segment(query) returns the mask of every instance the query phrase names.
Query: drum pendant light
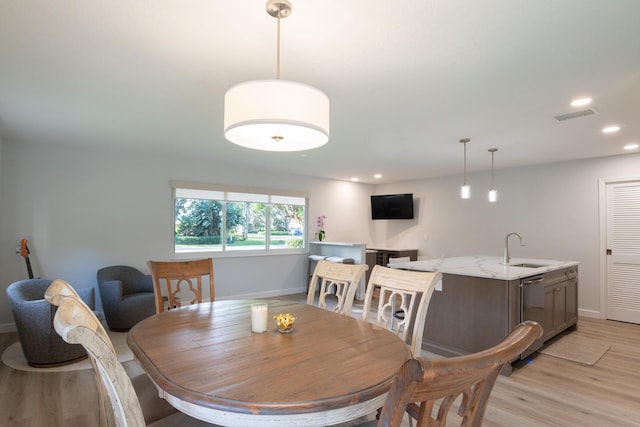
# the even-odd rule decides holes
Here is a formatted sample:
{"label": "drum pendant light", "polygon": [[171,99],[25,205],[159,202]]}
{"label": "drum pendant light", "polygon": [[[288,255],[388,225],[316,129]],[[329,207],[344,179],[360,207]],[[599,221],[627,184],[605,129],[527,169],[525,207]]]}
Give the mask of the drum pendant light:
{"label": "drum pendant light", "polygon": [[277,18],[277,71],[275,80],[260,80],[244,82],[231,87],[225,94],[224,119],[224,131],[226,139],[235,144],[254,149],[273,151],[298,151],[316,148],[326,144],[329,138],[330,107],[329,98],[321,91],[311,86],[299,82],[280,80],[280,20],[290,15],[293,8],[288,0],[269,0],[266,7],[267,13],[271,16]]}

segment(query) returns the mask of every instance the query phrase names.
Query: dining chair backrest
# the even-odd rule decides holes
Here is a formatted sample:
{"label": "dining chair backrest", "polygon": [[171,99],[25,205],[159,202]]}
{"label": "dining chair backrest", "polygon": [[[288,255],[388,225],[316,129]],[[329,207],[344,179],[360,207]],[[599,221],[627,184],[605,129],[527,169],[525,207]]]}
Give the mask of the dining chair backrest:
{"label": "dining chair backrest", "polygon": [[[413,418],[417,419],[417,426],[450,426],[455,424],[447,419],[451,408],[459,404],[457,412],[460,419],[459,425],[469,427],[477,427],[481,426],[491,392],[502,367],[515,359],[538,338],[542,336],[542,327],[535,321],[525,321],[517,327],[502,341],[493,347],[483,351],[458,357],[429,359],[421,357],[410,359],[402,366],[393,382],[380,415],[377,426],[400,427],[405,411]],[[461,394],[463,399],[457,399]]]}
{"label": "dining chair backrest", "polygon": [[[45,298],[51,305],[60,306],[63,301],[69,298],[74,299],[83,304],[84,303],[73,287],[67,282],[61,279],[55,279],[48,288],[45,293]],[[103,325],[98,318],[98,323],[95,328],[98,335],[107,342],[112,351],[115,353],[115,349]],[[93,316],[97,318],[92,311]],[[91,311],[90,308],[86,307]]]}
{"label": "dining chair backrest", "polygon": [[[78,304],[85,305],[92,315],[97,318],[88,306],[87,307],[81,298],[72,286],[62,279],[54,279],[45,292],[45,298],[50,304],[58,307],[67,299],[72,299],[78,302]],[[109,405],[104,395],[104,392],[99,390],[99,413],[100,425],[109,425],[110,421],[113,421],[113,417],[108,408]],[[95,327],[95,333],[101,337],[107,344],[111,351],[115,352],[113,345],[106,331],[99,320]],[[97,387],[103,387],[98,372],[98,366],[95,359],[89,353],[89,359],[94,370],[93,370]]]}
{"label": "dining chair backrest", "polygon": [[53,322],[54,328],[65,342],[82,345],[89,356],[98,392],[99,406],[99,426],[115,426],[140,427],[144,426],[165,427],[181,426],[186,427],[194,427],[215,426],[193,418],[179,412],[158,395],[158,389],[145,373],[131,377],[120,362],[112,342],[102,323],[95,314],[84,302],[67,282],[58,278],[52,282],[45,294],[45,298],[53,305],[58,306]]}
{"label": "dining chair backrest", "polygon": [[410,346],[414,356],[420,356],[424,326],[428,306],[436,284],[442,277],[441,273],[404,270],[375,265],[369,278],[366,291],[363,310],[363,319],[368,321],[374,298],[374,288],[379,288],[378,306],[375,323],[390,330],[406,342],[410,329],[412,333]]}
{"label": "dining chair backrest", "polygon": [[113,411],[113,417],[117,426],[146,426],[140,404],[130,379],[125,370],[118,360],[111,343],[100,322],[91,310],[82,302],[74,298],[61,298],[54,319],[54,327],[57,333],[68,343],[79,344],[85,348],[89,356],[101,382],[99,392],[107,394],[107,400],[110,404]]}
{"label": "dining chair backrest", "polygon": [[61,279],[54,279],[51,283],[45,292],[45,298],[51,305],[59,306],[61,301],[65,298],[71,297],[72,298],[81,299],[81,298],[74,288],[68,283]]}
{"label": "dining chair backrest", "polygon": [[153,280],[157,314],[163,312],[165,308],[163,301],[163,295],[167,296],[168,308],[175,308],[187,304],[202,303],[205,286],[205,276],[209,286],[209,300],[214,302],[214,275],[212,258],[181,261],[148,261],[148,266],[151,272]]}
{"label": "dining chair backrest", "polygon": [[[324,260],[319,260],[316,265],[310,282],[307,300],[307,304],[314,305],[316,290],[319,284],[318,307],[325,309],[329,309],[340,314],[350,315],[357,288],[366,270],[368,270],[368,265],[364,264],[347,264],[331,262]],[[327,301],[335,298],[336,304],[330,307]]]}

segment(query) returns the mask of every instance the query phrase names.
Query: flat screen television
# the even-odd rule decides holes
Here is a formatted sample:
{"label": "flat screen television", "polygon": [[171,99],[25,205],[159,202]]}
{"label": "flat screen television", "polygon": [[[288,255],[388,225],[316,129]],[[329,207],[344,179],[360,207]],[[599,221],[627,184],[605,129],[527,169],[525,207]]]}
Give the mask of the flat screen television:
{"label": "flat screen television", "polygon": [[402,219],[414,219],[413,194],[409,193],[407,194],[379,195],[371,195],[371,205],[372,219],[375,220]]}

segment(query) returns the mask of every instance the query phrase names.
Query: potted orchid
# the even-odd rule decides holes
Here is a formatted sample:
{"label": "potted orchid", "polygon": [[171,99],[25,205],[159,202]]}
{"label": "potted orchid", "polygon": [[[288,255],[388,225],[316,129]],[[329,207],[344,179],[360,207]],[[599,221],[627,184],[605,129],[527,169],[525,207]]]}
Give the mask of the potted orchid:
{"label": "potted orchid", "polygon": [[316,234],[318,238],[319,241],[323,241],[323,240],[325,236],[324,225],[324,221],[327,217],[323,215],[320,216],[318,216],[317,221],[318,232]]}

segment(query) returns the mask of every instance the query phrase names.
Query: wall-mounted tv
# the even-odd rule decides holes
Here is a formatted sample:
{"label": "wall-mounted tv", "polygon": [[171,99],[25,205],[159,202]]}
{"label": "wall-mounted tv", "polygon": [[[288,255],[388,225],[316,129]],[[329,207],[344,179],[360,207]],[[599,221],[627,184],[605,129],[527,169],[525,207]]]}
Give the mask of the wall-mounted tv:
{"label": "wall-mounted tv", "polygon": [[402,219],[414,219],[413,194],[409,193],[407,194],[379,195],[371,195],[371,205],[372,219],[375,220]]}

